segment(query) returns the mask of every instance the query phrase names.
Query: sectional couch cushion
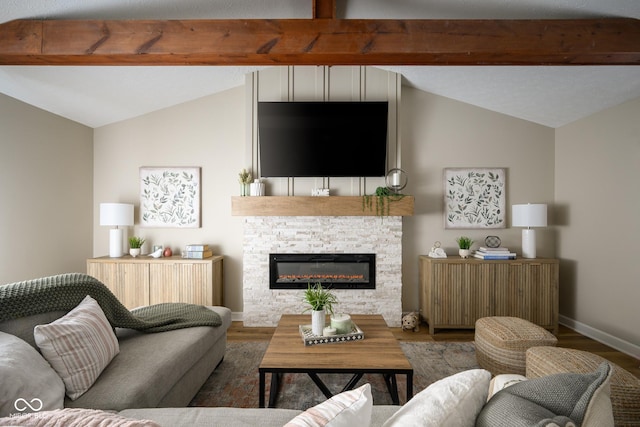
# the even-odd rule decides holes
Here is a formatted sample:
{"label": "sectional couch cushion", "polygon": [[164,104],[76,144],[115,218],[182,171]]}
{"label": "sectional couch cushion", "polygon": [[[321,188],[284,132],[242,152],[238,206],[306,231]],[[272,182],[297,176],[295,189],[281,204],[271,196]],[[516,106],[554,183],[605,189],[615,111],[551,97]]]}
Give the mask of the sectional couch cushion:
{"label": "sectional couch cushion", "polygon": [[[116,332],[119,342],[120,352],[103,371],[98,381],[83,395],[74,401],[65,399],[65,407],[77,407],[118,410],[133,408],[155,407],[162,404],[166,392],[170,385],[178,383],[190,370],[194,365],[206,357],[211,357],[211,348],[226,336],[226,332],[231,322],[231,311],[224,307],[208,307],[221,315],[223,323],[220,327],[210,327],[206,326],[181,329],[157,333],[143,333],[135,330],[118,328]],[[205,376],[200,381],[205,382]]]}
{"label": "sectional couch cushion", "polygon": [[65,394],[65,387],[60,377],[43,357],[30,345],[16,336],[2,332],[0,332],[0,417],[29,412],[62,408]]}
{"label": "sectional couch cushion", "polygon": [[110,324],[99,305],[92,297],[86,296],[80,304],[64,316],[49,324],[39,325],[34,328],[34,334],[35,340],[43,355],[60,376],[65,384],[66,392],[70,399],[75,400],[90,388],[103,370],[119,352],[118,341]]}

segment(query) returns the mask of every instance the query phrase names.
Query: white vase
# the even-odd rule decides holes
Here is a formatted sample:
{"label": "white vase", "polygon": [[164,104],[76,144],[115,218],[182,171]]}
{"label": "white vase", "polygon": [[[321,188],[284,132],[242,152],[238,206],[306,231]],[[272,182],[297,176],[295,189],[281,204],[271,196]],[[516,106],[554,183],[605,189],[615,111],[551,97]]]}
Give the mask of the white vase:
{"label": "white vase", "polygon": [[135,256],[136,258],[139,254],[140,256],[141,248],[130,248],[129,252],[131,256],[135,258]]}
{"label": "white vase", "polygon": [[459,249],[459,253],[460,257],[464,259],[469,258],[471,251],[472,250],[466,249]]}
{"label": "white vase", "polygon": [[319,311],[313,310],[312,313],[312,333],[317,336],[322,336],[324,328],[325,328],[326,314],[325,310],[317,310]]}

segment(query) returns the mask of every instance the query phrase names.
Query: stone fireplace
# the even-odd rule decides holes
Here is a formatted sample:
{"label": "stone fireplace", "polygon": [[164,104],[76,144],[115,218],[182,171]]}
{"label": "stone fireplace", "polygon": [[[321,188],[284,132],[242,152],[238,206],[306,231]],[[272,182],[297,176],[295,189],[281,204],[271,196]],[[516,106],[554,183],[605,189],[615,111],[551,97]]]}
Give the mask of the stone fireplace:
{"label": "stone fireplace", "polygon": [[244,218],[243,259],[243,317],[245,326],[276,326],[281,314],[301,314],[305,308],[302,299],[302,289],[270,289],[270,254],[375,254],[375,289],[334,289],[339,301],[336,310],[352,314],[381,314],[389,326],[397,327],[401,326],[402,306],[401,302],[402,286],[402,216],[381,217],[371,216],[249,216]]}

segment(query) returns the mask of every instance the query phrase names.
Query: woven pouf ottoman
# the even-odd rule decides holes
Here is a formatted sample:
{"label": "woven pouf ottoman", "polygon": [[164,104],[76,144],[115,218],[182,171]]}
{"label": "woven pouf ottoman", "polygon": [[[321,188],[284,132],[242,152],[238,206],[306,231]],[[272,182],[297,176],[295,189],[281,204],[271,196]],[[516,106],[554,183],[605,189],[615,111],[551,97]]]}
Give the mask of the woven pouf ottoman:
{"label": "woven pouf ottoman", "polygon": [[475,338],[476,356],[479,366],[489,371],[494,375],[503,374],[516,374],[525,375],[526,367],[526,350],[532,347],[541,346],[556,346],[557,338],[551,333],[543,328],[523,319],[514,317],[485,317],[477,320],[475,326]]}
{"label": "woven pouf ottoman", "polygon": [[[536,378],[552,374],[572,372],[573,373],[587,373],[595,371],[605,359],[598,355],[584,351],[564,348],[542,347],[533,347],[526,352],[526,378]],[[612,368],[612,374],[610,385],[614,419],[616,426],[640,426],[640,380],[632,374],[614,363],[608,361]]]}

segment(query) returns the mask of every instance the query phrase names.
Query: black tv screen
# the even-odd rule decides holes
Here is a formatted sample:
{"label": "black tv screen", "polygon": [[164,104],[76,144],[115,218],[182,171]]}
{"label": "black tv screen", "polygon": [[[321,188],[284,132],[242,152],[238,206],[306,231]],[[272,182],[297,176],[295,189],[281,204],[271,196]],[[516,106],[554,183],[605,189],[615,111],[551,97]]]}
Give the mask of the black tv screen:
{"label": "black tv screen", "polygon": [[386,174],[388,102],[258,102],[258,133],[260,164],[260,176],[265,177],[380,177]]}

